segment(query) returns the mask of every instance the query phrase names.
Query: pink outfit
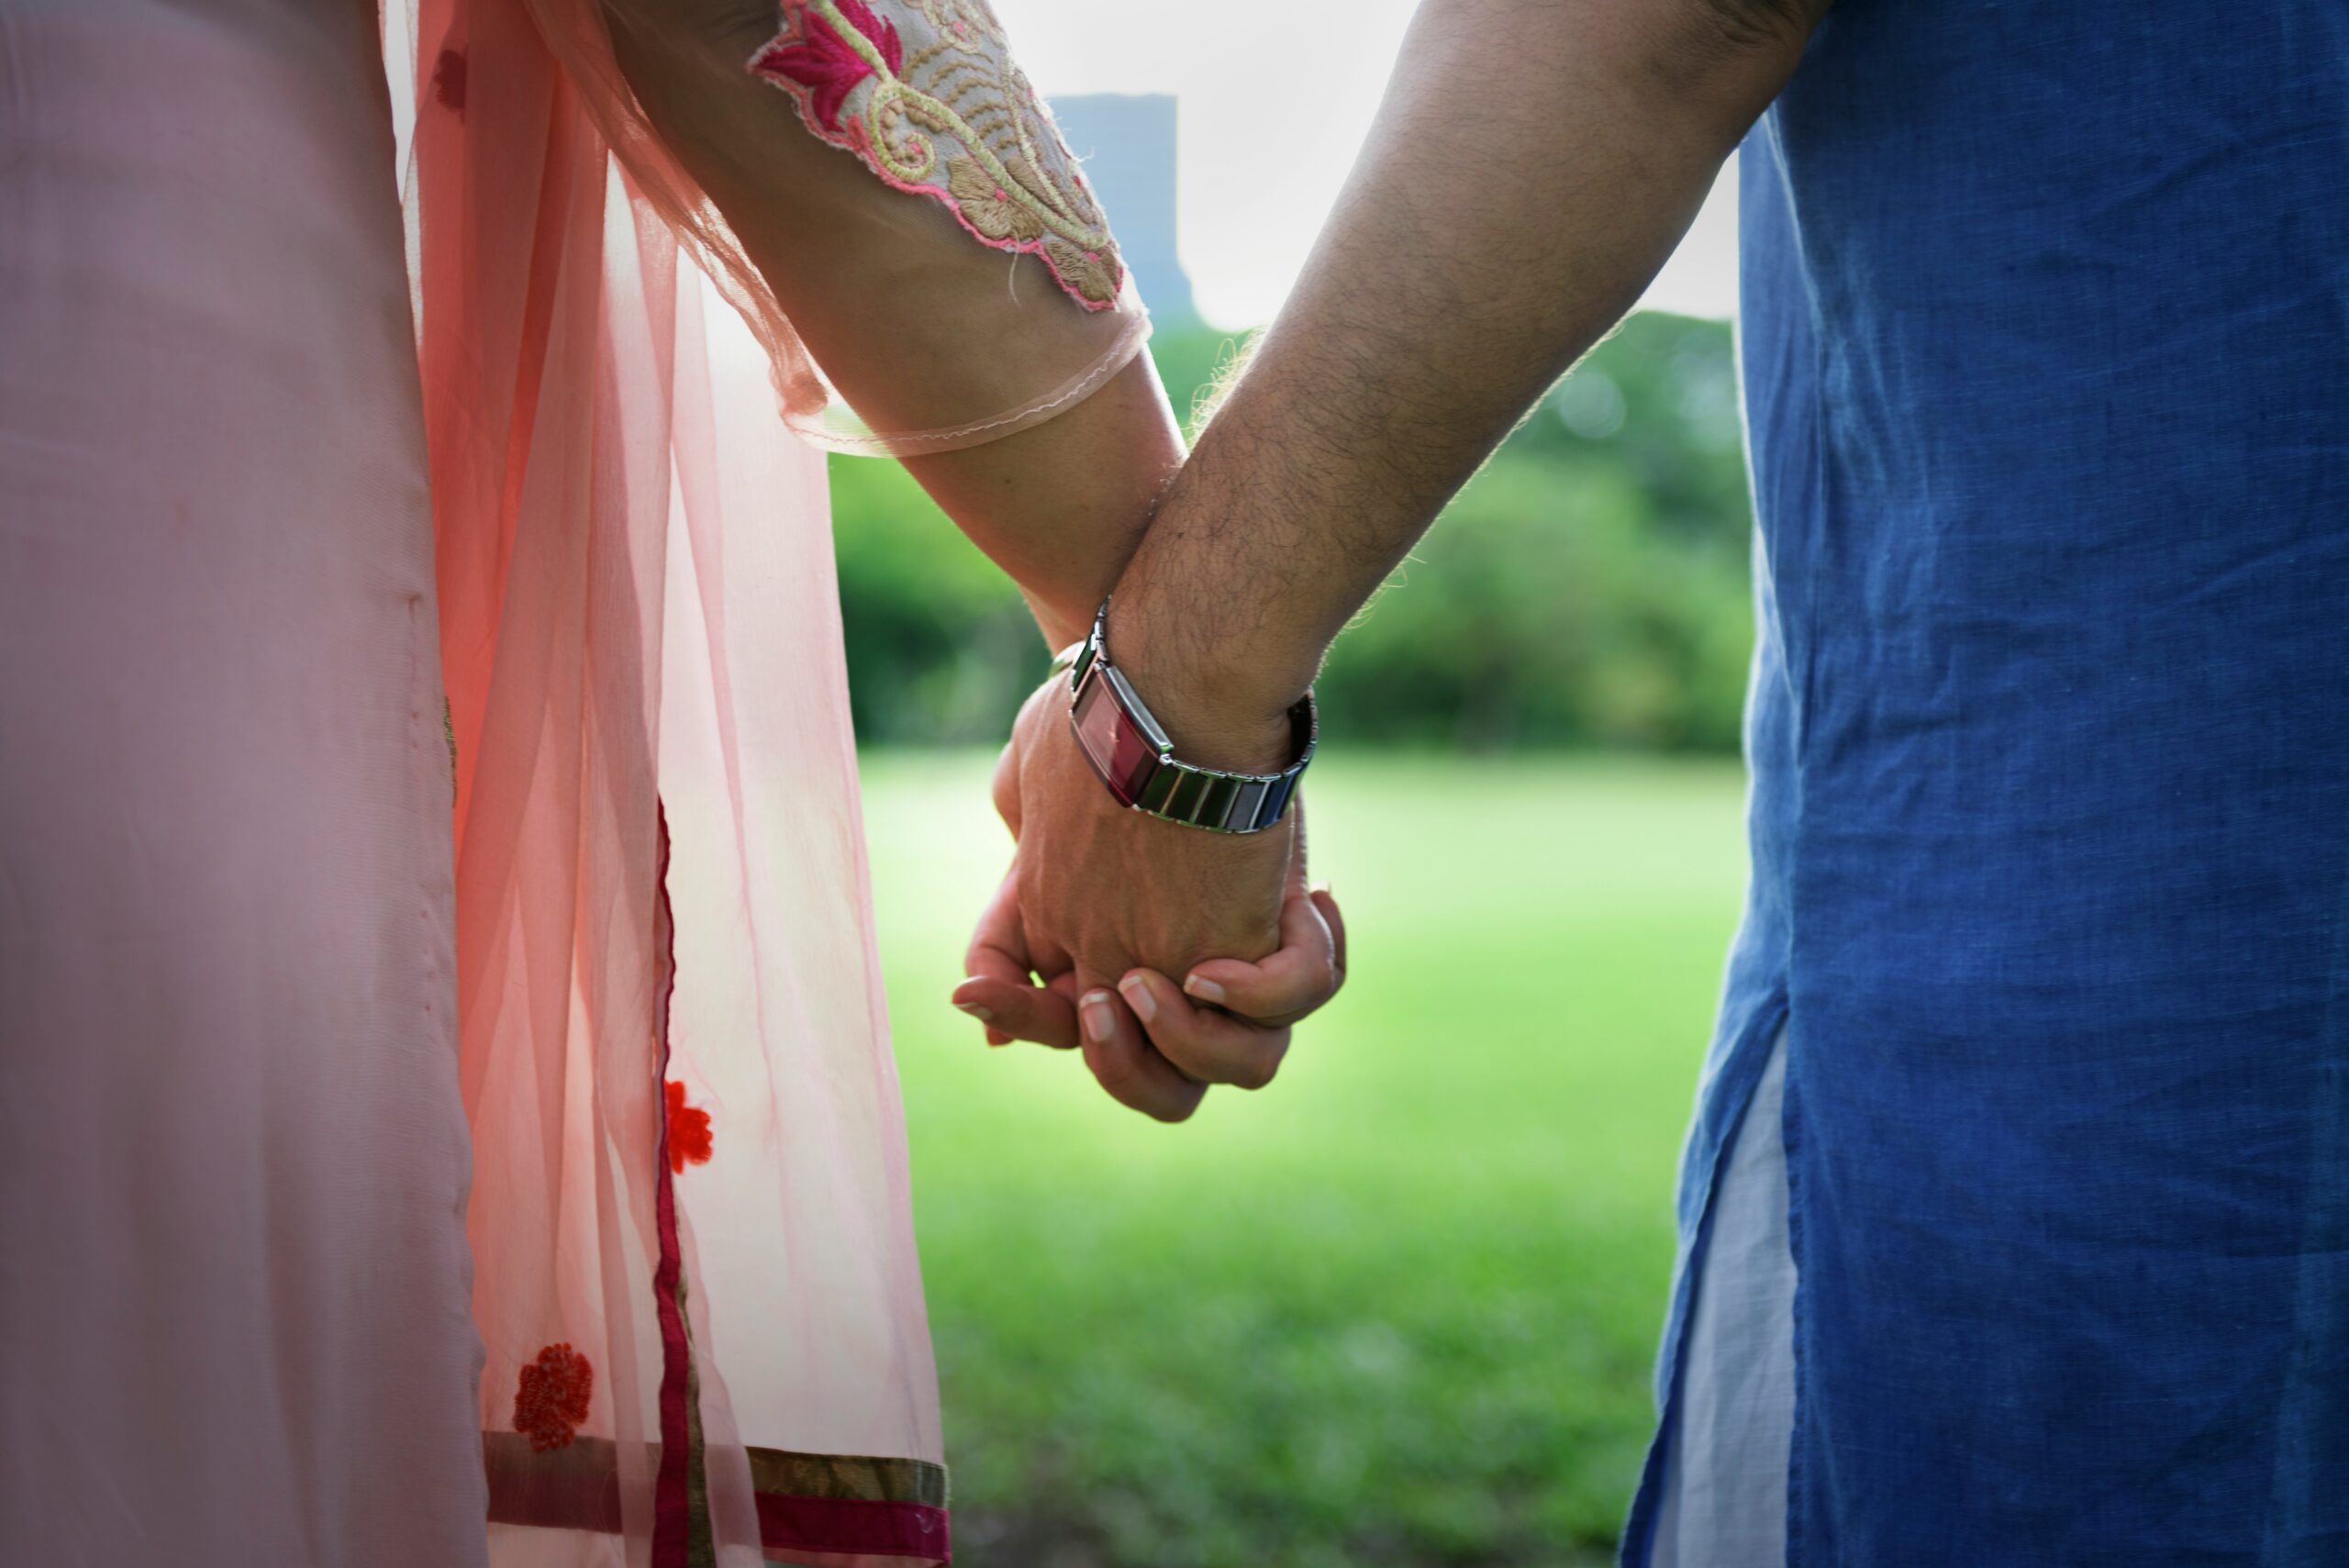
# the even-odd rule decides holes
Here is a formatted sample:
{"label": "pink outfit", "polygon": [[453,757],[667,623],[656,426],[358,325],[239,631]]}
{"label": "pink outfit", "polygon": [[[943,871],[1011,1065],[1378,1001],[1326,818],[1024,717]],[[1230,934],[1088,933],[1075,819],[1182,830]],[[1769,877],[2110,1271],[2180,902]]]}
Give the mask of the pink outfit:
{"label": "pink outfit", "polygon": [[0,1562],[13,1566],[480,1564],[484,1496],[464,1235],[469,1141],[457,1082],[452,875],[424,437],[392,148],[372,19],[353,5],[196,10],[144,0],[0,0]]}
{"label": "pink outfit", "polygon": [[588,0],[423,0],[417,36],[413,315],[389,112],[372,7],[173,0],[0,0],[0,1562],[194,1567],[796,1563],[906,1568],[947,1558],[941,1438],[868,906],[820,454],[785,434],[768,385],[713,370],[681,231],[749,312],[795,414],[822,401],[822,383],[701,195],[635,117]]}

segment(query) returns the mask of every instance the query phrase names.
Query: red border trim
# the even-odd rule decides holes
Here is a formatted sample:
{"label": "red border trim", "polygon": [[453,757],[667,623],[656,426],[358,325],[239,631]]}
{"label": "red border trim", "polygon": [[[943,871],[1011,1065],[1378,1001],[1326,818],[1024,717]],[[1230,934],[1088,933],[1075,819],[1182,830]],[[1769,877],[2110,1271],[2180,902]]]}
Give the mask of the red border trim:
{"label": "red border trim", "polygon": [[871,1553],[943,1562],[951,1559],[950,1524],[947,1510],[918,1504],[848,1499],[798,1497],[762,1493],[754,1496],[762,1541],[764,1548],[833,1553]]}
{"label": "red border trim", "polygon": [[489,1522],[551,1529],[578,1529],[618,1535],[624,1529],[624,1518],[618,1472],[607,1446],[599,1462],[591,1466],[539,1462],[542,1457],[510,1442],[518,1434],[495,1432],[484,1435],[488,1518]]}
{"label": "red border trim", "polygon": [[654,1490],[654,1525],[651,1555],[652,1568],[687,1568],[691,1536],[690,1465],[700,1462],[690,1442],[688,1407],[691,1352],[679,1296],[682,1265],[676,1207],[672,1177],[663,1094],[670,1056],[669,1019],[676,979],[674,915],[668,886],[671,845],[664,804],[655,800],[658,834],[655,938],[662,963],[657,1017],[657,1062],[651,1081],[659,1129],[655,1155],[658,1261],[653,1283],[663,1366],[659,1396],[661,1455]]}

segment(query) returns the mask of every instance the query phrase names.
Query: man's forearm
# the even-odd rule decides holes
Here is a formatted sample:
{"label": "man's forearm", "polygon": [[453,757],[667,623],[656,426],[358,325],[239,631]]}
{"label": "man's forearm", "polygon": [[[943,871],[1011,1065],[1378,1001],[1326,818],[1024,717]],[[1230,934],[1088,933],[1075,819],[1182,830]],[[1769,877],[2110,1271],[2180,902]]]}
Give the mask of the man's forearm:
{"label": "man's forearm", "polygon": [[1627,311],[1685,230],[1725,157],[1799,60],[1812,0],[1430,0],[1416,17],[1373,132],[1302,280],[1172,491],[1121,581],[1112,639],[1172,732],[1202,762],[1261,767],[1286,740],[1278,717],[1311,681],[1330,641],[1540,393]]}

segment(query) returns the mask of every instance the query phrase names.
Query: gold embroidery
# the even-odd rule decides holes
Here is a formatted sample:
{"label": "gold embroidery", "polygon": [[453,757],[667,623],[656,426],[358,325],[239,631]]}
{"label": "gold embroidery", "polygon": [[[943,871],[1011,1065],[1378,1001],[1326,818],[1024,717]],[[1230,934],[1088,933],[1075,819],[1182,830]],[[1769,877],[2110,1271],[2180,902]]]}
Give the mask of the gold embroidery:
{"label": "gold embroidery", "polygon": [[1041,256],[1065,291],[1090,310],[1116,304],[1125,277],[1122,262],[1104,217],[1040,99],[1009,55],[1003,29],[981,0],[782,0],[785,28],[749,61],[749,69],[790,95],[811,132],[853,153],[894,187],[940,199],[974,237],[996,249]]}
{"label": "gold embroidery", "polygon": [[754,1492],[796,1496],[912,1503],[937,1507],[948,1506],[947,1472],[942,1465],[910,1459],[799,1453],[756,1448],[747,1450]]}
{"label": "gold embroidery", "polygon": [[[617,1485],[618,1445],[609,1439],[582,1434],[559,1450],[534,1449],[527,1433],[498,1430],[482,1433],[490,1494],[490,1518],[496,1522],[531,1524],[617,1533],[622,1528]],[[753,1493],[774,1496],[867,1501],[943,1508],[949,1505],[949,1475],[942,1464],[908,1459],[807,1453],[746,1446]],[[644,1442],[631,1458],[648,1473],[658,1468],[659,1443]]]}
{"label": "gold embroidery", "polygon": [[[985,239],[1040,240],[1047,232],[1045,224],[1030,207],[1011,197],[1005,188],[973,159],[956,158],[950,165],[949,188],[958,203],[963,216]],[[1027,183],[1016,169],[1011,177],[1023,188]]]}

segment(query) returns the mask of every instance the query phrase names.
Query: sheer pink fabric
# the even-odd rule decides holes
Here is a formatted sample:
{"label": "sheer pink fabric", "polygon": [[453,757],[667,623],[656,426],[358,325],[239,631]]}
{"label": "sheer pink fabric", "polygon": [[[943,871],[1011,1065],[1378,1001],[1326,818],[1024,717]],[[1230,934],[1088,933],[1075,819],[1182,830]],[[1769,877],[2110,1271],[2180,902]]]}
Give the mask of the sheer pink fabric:
{"label": "sheer pink fabric", "polygon": [[[680,266],[680,232],[712,255],[707,203],[625,110],[595,11],[518,0],[425,0],[419,20],[415,143],[422,339],[446,684],[454,739],[462,1090],[476,1144],[471,1220],[495,1557],[511,1562],[651,1562],[923,1564],[947,1557],[939,1409],[909,1219],[902,1130],[874,955],[820,457],[783,432],[766,389],[713,373],[695,272]],[[794,397],[807,361],[774,311],[757,317]]]}

